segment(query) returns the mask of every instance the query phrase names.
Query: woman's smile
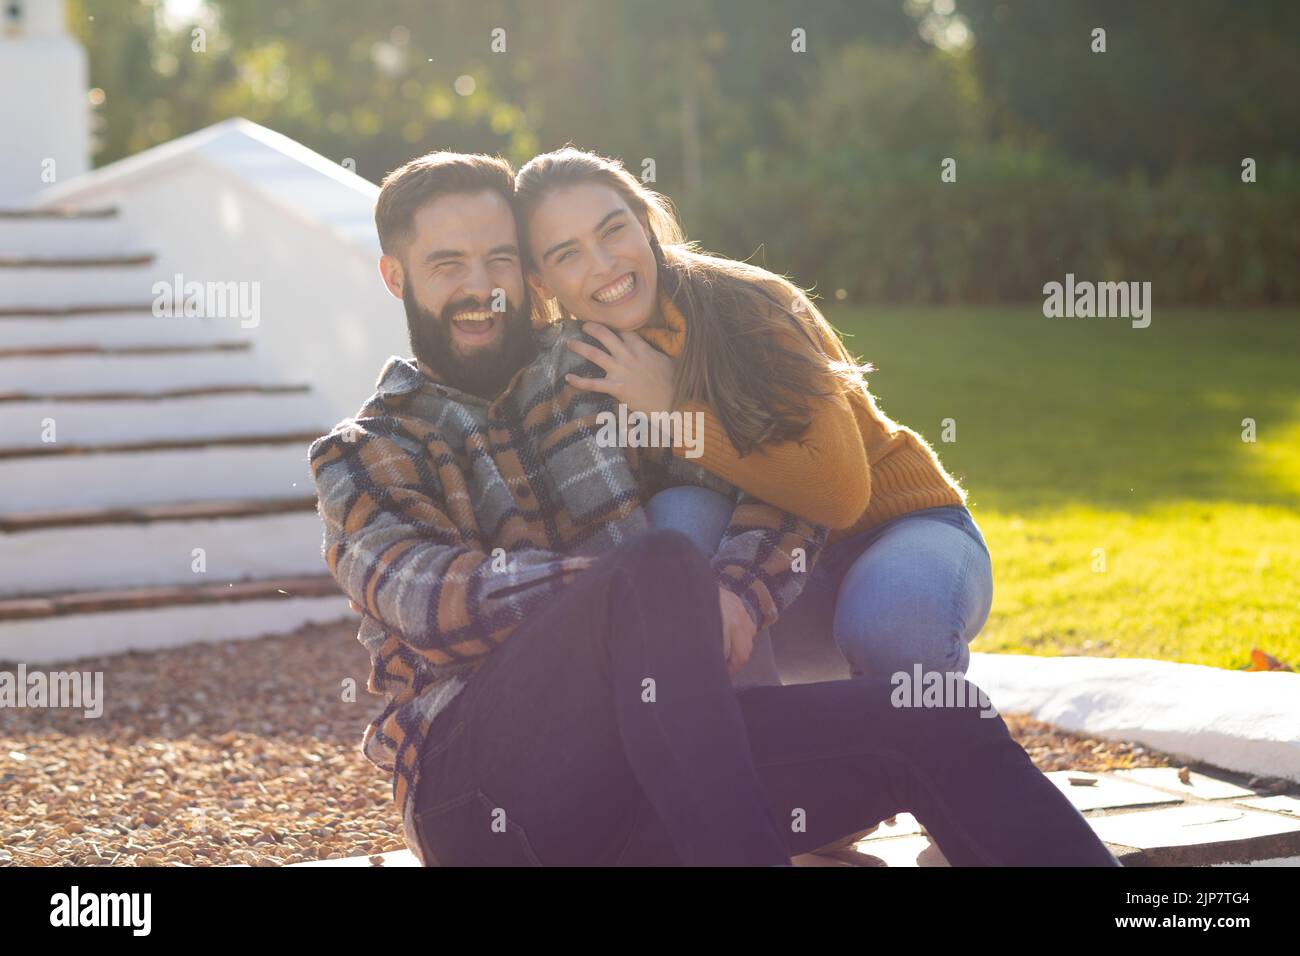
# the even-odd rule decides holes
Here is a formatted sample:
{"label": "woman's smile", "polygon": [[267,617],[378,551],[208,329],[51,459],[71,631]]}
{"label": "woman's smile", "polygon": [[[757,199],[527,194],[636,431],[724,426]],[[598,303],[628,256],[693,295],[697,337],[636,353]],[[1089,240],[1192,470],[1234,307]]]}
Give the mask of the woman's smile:
{"label": "woman's smile", "polygon": [[546,193],[521,214],[521,225],[534,262],[530,277],[543,299],[555,299],[563,312],[580,321],[592,321],[622,332],[633,331],[651,320],[656,307],[657,263],[648,224],[628,204],[627,199],[611,187],[599,183],[581,182]]}
{"label": "woman's smile", "polygon": [[637,278],[635,272],[629,272],[620,278],[602,287],[592,294],[591,298],[600,304],[607,306],[620,305],[635,295],[638,285]]}

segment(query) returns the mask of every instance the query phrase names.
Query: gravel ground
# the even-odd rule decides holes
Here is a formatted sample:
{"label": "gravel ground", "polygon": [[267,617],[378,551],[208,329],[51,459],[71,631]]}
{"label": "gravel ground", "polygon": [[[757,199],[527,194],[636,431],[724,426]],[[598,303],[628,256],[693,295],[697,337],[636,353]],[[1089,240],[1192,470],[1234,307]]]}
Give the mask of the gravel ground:
{"label": "gravel ground", "polygon": [[[405,848],[389,781],[359,753],[360,737],[379,700],[364,690],[369,668],[367,653],[355,639],[355,621],[305,627],[291,635],[78,661],[77,670],[104,671],[104,714],[88,720],[78,711],[55,709],[0,709],[0,865],[207,865],[237,863],[266,866],[386,852]],[[1041,770],[1095,770],[1179,764],[1141,746],[1064,734],[1038,721],[1012,715],[1005,722]],[[356,681],[355,702],[344,700],[343,685],[348,677]],[[33,665],[30,670],[67,670],[64,665]]]}

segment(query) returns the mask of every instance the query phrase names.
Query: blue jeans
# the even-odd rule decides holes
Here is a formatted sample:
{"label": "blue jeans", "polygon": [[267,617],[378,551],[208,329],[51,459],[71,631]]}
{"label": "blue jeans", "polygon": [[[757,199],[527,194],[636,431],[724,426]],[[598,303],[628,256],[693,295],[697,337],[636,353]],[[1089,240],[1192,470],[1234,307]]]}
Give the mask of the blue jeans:
{"label": "blue jeans", "polygon": [[[801,593],[768,634],[757,634],[750,662],[736,677],[736,686],[767,685],[910,672],[917,663],[926,671],[965,673],[969,665],[969,645],[987,620],[992,600],[992,562],[983,536],[966,507],[957,505],[918,510],[836,542],[823,551]],[[653,526],[683,531],[708,555],[713,554],[732,512],[732,503],[725,497],[704,487],[680,486],[661,491],[647,504],[648,515]]]}
{"label": "blue jeans", "polygon": [[[673,531],[653,530],[607,554],[521,623],[434,721],[423,747],[414,823],[428,861],[446,865],[788,865],[790,859],[906,811],[918,817],[952,865],[1118,866],[1117,862],[1064,795],[1037,769],[998,716],[974,706],[896,707],[889,679],[879,677],[735,690],[724,659],[717,585],[707,558],[686,536]],[[973,684],[965,683],[965,700],[976,700]]]}

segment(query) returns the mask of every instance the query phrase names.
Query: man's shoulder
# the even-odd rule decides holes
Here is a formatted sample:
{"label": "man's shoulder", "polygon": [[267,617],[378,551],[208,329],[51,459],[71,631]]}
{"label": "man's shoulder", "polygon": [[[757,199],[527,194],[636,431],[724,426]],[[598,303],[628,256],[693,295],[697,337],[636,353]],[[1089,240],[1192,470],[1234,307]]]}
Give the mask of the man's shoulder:
{"label": "man's shoulder", "polygon": [[376,381],[375,392],[367,402],[367,406],[383,398],[389,398],[414,392],[424,384],[430,382],[428,378],[412,360],[393,355],[385,362]]}
{"label": "man's shoulder", "polygon": [[412,360],[393,355],[384,364],[376,380],[373,393],[369,396],[355,415],[336,426],[336,430],[351,421],[375,417],[388,411],[395,400],[399,401],[420,390],[423,385],[432,383]]}
{"label": "man's shoulder", "polygon": [[402,420],[409,417],[403,405],[403,399],[419,390],[424,383],[429,381],[412,360],[393,355],[386,361],[376,381],[375,390],[354,415],[337,422],[330,431],[312,442],[309,453],[313,459],[329,446],[340,442],[354,447],[363,438],[393,437],[394,431],[399,431]]}

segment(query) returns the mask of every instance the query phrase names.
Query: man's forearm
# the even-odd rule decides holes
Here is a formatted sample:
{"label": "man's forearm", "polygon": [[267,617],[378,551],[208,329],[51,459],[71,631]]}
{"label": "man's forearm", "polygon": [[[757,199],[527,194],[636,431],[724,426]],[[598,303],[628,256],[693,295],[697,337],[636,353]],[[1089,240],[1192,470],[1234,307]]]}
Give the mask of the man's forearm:
{"label": "man's forearm", "polygon": [[324,529],[324,559],[342,589],[368,615],[416,652],[438,664],[488,653],[509,634],[535,604],[564,585],[587,561],[537,549],[485,552],[464,543],[473,540],[474,529],[461,528],[450,518],[441,487],[431,480],[410,481],[420,473],[415,452],[374,433],[348,440],[341,429],[313,444],[310,457]]}
{"label": "man's forearm", "polygon": [[759,501],[748,495],[741,495],[712,562],[720,584],[740,597],[758,628],[770,627],[799,594],[825,543],[827,529]]}

